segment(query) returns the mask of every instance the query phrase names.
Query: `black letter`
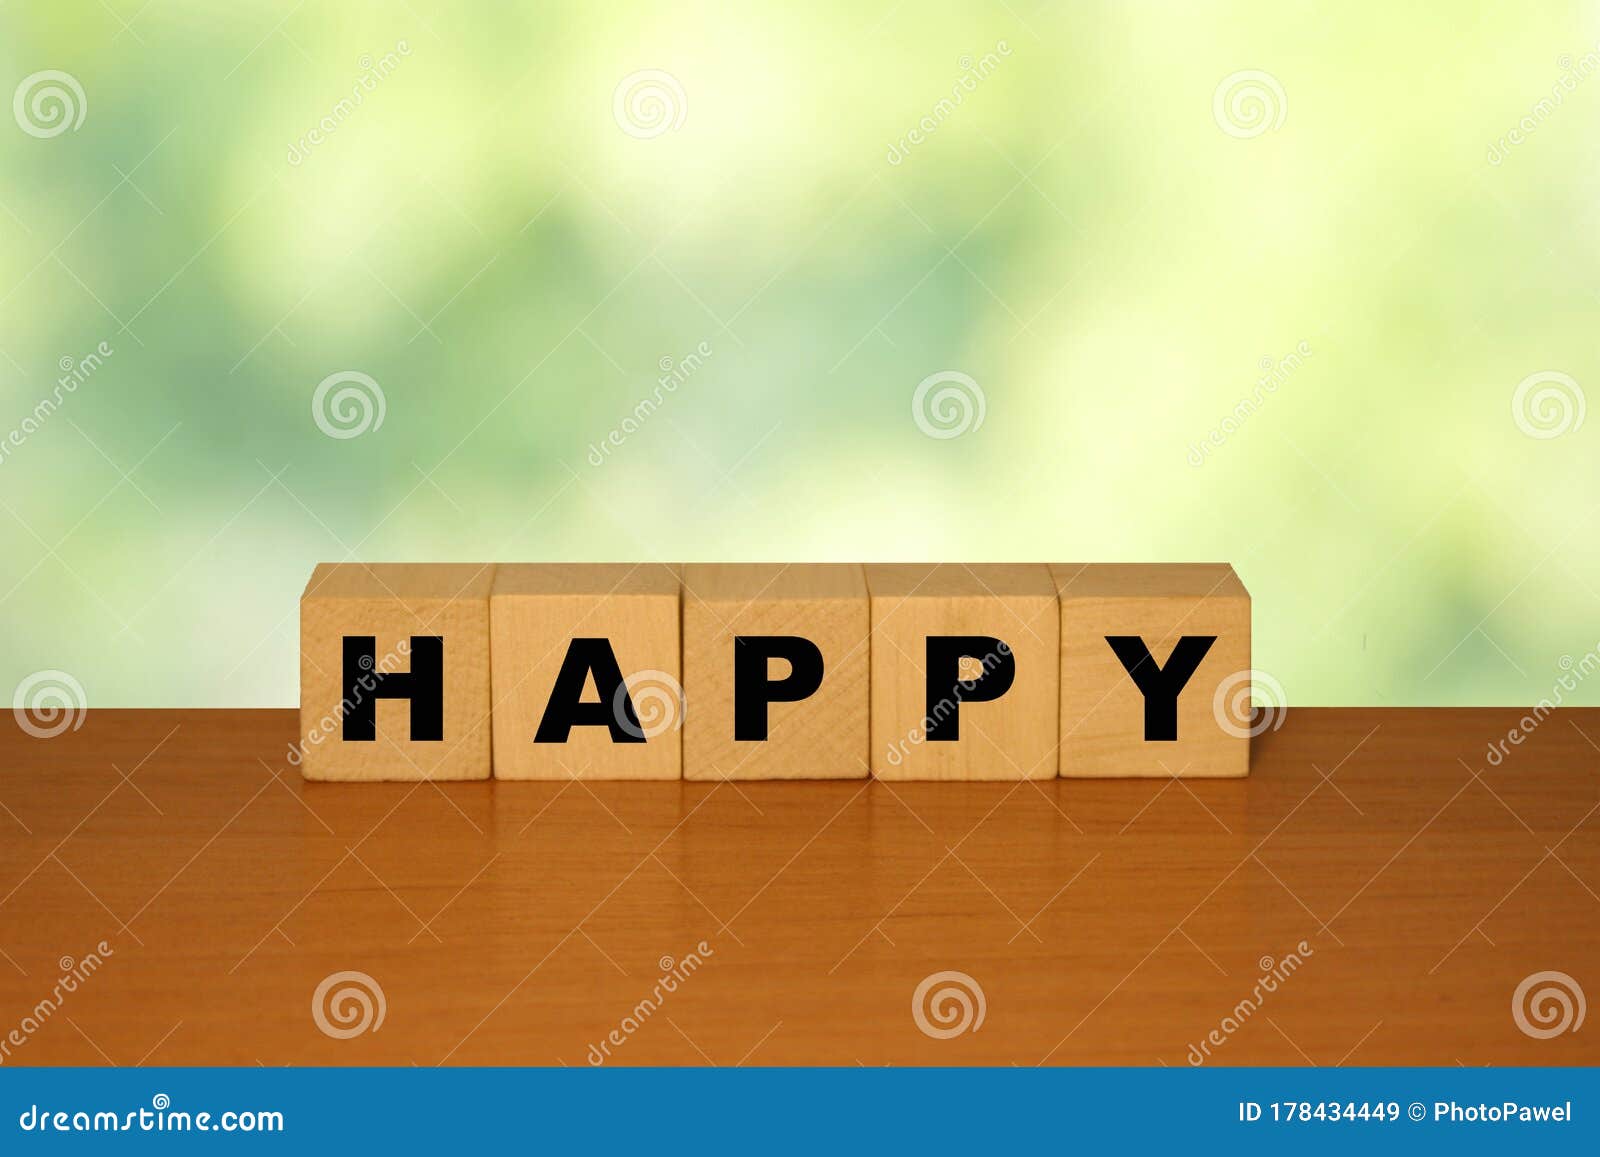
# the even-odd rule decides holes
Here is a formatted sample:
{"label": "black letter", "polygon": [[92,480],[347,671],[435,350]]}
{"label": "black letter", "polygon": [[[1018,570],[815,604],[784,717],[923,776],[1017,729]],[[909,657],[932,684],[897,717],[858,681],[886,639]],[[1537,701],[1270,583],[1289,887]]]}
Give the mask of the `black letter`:
{"label": "black letter", "polygon": [[[801,636],[784,635],[760,636],[734,636],[734,739],[740,741],[765,741],[768,737],[768,706],[774,702],[797,702],[814,694],[820,686],[824,668],[822,654],[814,642]],[[775,681],[768,678],[768,661],[775,657],[785,659],[790,663],[790,672],[786,679]]]}
{"label": "black letter", "polygon": [[410,741],[443,741],[443,641],[441,636],[411,636],[409,644],[411,667],[410,672],[388,672],[376,670],[376,636],[343,636],[343,662],[344,704],[348,705],[342,723],[342,740],[347,741],[376,741],[376,700],[381,697],[410,700]]}
{"label": "black letter", "polygon": [[[573,638],[554,682],[549,701],[534,738],[534,743],[566,743],[573,726],[606,726],[614,743],[641,743],[646,741],[609,640],[604,638]],[[582,702],[581,697],[590,673],[594,678],[600,699],[595,702]],[[624,718],[620,718],[613,707],[619,698]]]}
{"label": "black letter", "polygon": [[1138,636],[1106,636],[1106,640],[1144,696],[1144,740],[1149,741],[1177,741],[1177,698],[1215,641],[1216,636],[1182,636],[1172,651],[1164,669],[1157,665],[1142,638]]}
{"label": "black letter", "polygon": [[[965,699],[974,702],[994,701],[1011,688],[1015,677],[1015,657],[1006,642],[990,636],[929,636],[926,641],[926,660],[925,677],[927,714],[924,721],[925,739],[931,741],[959,741],[959,704]],[[984,671],[972,680],[960,680],[960,665],[963,658],[980,660]]]}

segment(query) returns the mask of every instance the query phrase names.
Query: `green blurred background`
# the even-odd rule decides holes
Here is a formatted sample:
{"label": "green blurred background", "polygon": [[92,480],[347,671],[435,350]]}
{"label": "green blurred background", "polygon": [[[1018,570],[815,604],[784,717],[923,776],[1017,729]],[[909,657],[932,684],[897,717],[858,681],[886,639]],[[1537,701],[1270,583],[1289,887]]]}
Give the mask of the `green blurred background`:
{"label": "green blurred background", "polygon": [[[1230,560],[1254,593],[1256,663],[1301,704],[1532,703],[1600,640],[1600,417],[1582,423],[1583,390],[1600,381],[1600,47],[1595,6],[1204,5],[868,4],[472,5],[74,0],[0,8],[0,91],[15,95],[0,150],[0,692],[45,668],[70,672],[93,705],[286,705],[296,702],[296,597],[318,559],[701,559]],[[1600,678],[1565,699],[1600,704]]]}

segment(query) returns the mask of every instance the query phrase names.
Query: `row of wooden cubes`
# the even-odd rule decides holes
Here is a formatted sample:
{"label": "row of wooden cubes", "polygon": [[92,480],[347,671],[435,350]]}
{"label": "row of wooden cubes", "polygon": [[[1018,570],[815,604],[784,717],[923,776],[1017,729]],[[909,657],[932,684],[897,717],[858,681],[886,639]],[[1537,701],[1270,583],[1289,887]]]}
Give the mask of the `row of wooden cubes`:
{"label": "row of wooden cubes", "polygon": [[1211,564],[344,564],[318,565],[301,600],[301,770],[309,780],[622,779],[781,779],[1018,780],[1026,778],[1141,776],[1236,777],[1249,773],[1248,733],[1226,715],[1249,690],[1250,596],[1230,566]]}

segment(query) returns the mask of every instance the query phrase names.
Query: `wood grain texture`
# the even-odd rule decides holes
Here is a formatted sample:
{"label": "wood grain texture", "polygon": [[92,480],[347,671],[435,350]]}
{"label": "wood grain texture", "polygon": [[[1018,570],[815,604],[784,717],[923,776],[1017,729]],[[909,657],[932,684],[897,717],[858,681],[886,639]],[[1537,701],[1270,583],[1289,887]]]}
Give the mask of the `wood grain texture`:
{"label": "wood grain texture", "polygon": [[[1251,607],[1249,593],[1228,564],[1051,564],[1061,603],[1060,763],[1062,776],[1089,778],[1118,777],[1238,778],[1249,773],[1249,673],[1251,666]],[[1182,636],[1215,637],[1177,699],[1176,739],[1146,741],[1145,697],[1107,641],[1107,636],[1138,636],[1149,650],[1146,662],[1165,667]]]}
{"label": "wood grain texture", "polygon": [[[1557,710],[1494,767],[1484,753],[1525,714],[1520,710],[1290,710],[1282,729],[1257,739],[1253,775],[1241,781],[1060,780],[1006,783],[303,783],[284,758],[298,733],[294,711],[89,711],[80,729],[41,741],[0,720],[0,1038],[33,1015],[63,967],[107,942],[105,964],[8,1052],[5,1064],[582,1064],[654,987],[664,965],[707,946],[703,964],[612,1050],[608,1064],[1167,1064],[1177,1066],[1250,995],[1263,967],[1307,943],[1303,965],[1202,1059],[1209,1064],[1600,1064],[1593,1006],[1600,978],[1600,709]],[[1526,976],[1560,969],[1587,988],[1589,1020],[1580,1031],[1537,1040],[1517,1028],[1511,997]],[[910,998],[924,977],[949,969],[971,975],[987,1001],[982,1029],[940,1041],[918,1030]],[[340,1041],[319,1031],[310,1009],[319,982],[346,969],[367,973],[387,998],[382,1029]]]}
{"label": "wood grain texture", "polygon": [[[488,674],[489,592],[495,571],[494,564],[379,563],[342,563],[317,565],[302,596],[300,606],[302,775],[312,780],[472,780],[489,778],[491,768],[490,690]],[[443,731],[439,740],[412,740],[410,703],[400,698],[375,699],[376,737],[366,741],[346,741],[345,717],[363,694],[381,689],[376,680],[385,672],[408,672],[412,638],[433,635],[443,640]],[[348,634],[373,638],[373,670],[346,687],[342,643]],[[374,681],[363,689],[359,679]]]}
{"label": "wood grain texture", "polygon": [[[1005,780],[1054,778],[1057,773],[1059,698],[1059,608],[1055,587],[1045,564],[872,564],[865,567],[871,603],[871,764],[873,776],[887,780]],[[931,698],[926,662],[929,635],[984,636],[1003,641],[1015,666],[1014,682],[1002,696],[989,702],[964,701],[955,685]],[[929,721],[954,709],[959,712],[959,738],[953,741],[928,741]],[[989,652],[962,667],[963,679],[975,679],[997,652]]]}
{"label": "wood grain texture", "polygon": [[[495,778],[507,779],[680,779],[682,711],[679,567],[659,564],[510,564],[500,564],[490,600]],[[564,743],[534,743],[534,736],[550,700],[554,681],[573,638],[607,638],[637,710],[644,743],[616,743],[604,727],[574,727]],[[596,687],[589,679],[584,701],[595,701]]]}
{"label": "wood grain texture", "polygon": [[[868,775],[869,607],[863,568],[855,564],[688,564],[684,570],[683,622],[684,684],[688,708],[683,729],[684,777],[691,780],[746,779],[862,778]],[[768,739],[761,741],[737,741],[734,726],[734,660],[736,636],[799,636],[814,643],[823,657],[822,685],[803,701],[771,703],[767,710]],[[790,673],[780,668],[769,677],[780,680]]]}

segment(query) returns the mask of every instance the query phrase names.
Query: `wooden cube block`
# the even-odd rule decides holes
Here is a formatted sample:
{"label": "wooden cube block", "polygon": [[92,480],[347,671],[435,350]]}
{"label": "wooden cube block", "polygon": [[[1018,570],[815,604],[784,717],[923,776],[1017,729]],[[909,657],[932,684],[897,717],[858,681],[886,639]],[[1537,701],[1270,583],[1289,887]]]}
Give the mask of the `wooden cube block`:
{"label": "wooden cube block", "polygon": [[495,748],[494,773],[498,779],[678,779],[681,775],[681,730],[685,713],[680,670],[680,579],[678,567],[659,564],[501,564],[490,599]]}
{"label": "wooden cube block", "polygon": [[1054,586],[1045,564],[878,564],[865,567],[871,603],[871,763],[873,776],[884,779],[967,780],[1013,780],[1055,777],[1059,686],[1059,609]]}
{"label": "wooden cube block", "polygon": [[685,779],[861,779],[868,775],[869,607],[863,568],[853,564],[687,564],[683,574],[684,681],[688,708],[683,734]]}
{"label": "wooden cube block", "polygon": [[489,595],[494,574],[493,564],[339,564],[318,564],[301,599],[301,772],[307,780],[473,780],[489,778],[491,765],[489,670]]}
{"label": "wooden cube block", "polygon": [[1249,720],[1233,718],[1250,672],[1250,596],[1231,567],[1225,564],[1054,564],[1051,568],[1061,598],[1061,774],[1065,777],[1240,777],[1249,774]]}

